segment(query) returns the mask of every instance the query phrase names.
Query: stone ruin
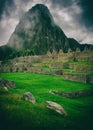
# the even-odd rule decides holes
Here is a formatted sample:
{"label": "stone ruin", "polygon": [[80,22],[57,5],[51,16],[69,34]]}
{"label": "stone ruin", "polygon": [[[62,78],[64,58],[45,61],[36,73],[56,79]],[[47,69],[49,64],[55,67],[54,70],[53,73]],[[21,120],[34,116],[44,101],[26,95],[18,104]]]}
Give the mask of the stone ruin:
{"label": "stone ruin", "polygon": [[[31,56],[17,57],[13,59],[8,61],[8,62],[4,64],[1,62],[0,68],[0,72],[29,72],[33,73],[50,74],[63,75],[64,78],[68,80],[76,81],[86,83],[92,83],[93,85],[93,78],[87,73],[92,72],[93,72],[93,51],[92,51],[89,49],[85,48],[85,50],[81,52],[79,48],[78,47],[74,53],[70,48],[68,51],[68,53],[65,53],[61,50],[57,53],[54,49],[53,52],[48,51],[46,55]],[[69,68],[76,72],[80,71],[81,72],[85,72],[86,74],[87,75],[83,74],[78,75],[76,74],[70,74],[63,70],[65,68]],[[84,65],[86,66],[79,65],[69,64],[69,62],[79,62],[81,61],[86,61],[90,63],[90,65]],[[48,66],[50,68],[57,68],[61,70],[59,71],[59,72],[55,70],[49,69],[51,70],[41,68],[39,68],[43,66]]]}

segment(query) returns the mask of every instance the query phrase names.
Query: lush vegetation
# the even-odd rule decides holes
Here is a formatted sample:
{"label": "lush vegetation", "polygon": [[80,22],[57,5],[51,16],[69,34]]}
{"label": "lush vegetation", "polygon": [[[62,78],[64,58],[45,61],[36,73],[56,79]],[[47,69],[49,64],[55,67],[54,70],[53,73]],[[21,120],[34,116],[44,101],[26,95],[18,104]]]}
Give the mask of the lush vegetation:
{"label": "lush vegetation", "polygon": [[12,54],[13,51],[14,50],[6,45],[3,46],[1,46],[0,49],[0,61],[3,60],[7,60],[8,59],[10,54]]}
{"label": "lush vegetation", "polygon": [[[8,92],[5,92],[1,87],[0,90],[0,130],[84,130],[82,129],[87,130],[87,129],[92,130],[93,124],[93,96],[84,97],[80,98],[68,99],[70,98],[65,98],[58,96],[50,94],[49,93],[50,90],[55,90],[69,92],[78,90],[82,90],[86,89],[93,88],[93,86],[89,84],[86,84],[69,81],[64,80],[61,76],[44,75],[27,73],[2,73],[4,74],[0,74],[0,77],[2,77],[9,80],[13,80],[16,84],[16,88],[15,89],[11,88],[10,87]],[[68,115],[67,117],[64,117],[54,111],[47,108],[45,103],[47,100],[54,101],[58,103],[63,106],[66,111],[67,111]],[[28,91],[32,92],[36,99],[37,104],[32,104],[21,99],[24,92]]]}

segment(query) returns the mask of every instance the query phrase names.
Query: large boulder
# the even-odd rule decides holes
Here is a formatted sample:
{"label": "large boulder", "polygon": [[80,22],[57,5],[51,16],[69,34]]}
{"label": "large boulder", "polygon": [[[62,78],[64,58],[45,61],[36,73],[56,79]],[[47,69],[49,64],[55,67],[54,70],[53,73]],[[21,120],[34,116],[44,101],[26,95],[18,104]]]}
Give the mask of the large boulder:
{"label": "large boulder", "polygon": [[14,81],[10,81],[2,78],[0,78],[0,86],[3,87],[8,87],[15,88],[15,84]]}
{"label": "large boulder", "polygon": [[57,112],[62,115],[67,116],[67,112],[65,111],[63,107],[55,102],[50,101],[46,101],[46,104],[47,108],[55,110]]}
{"label": "large boulder", "polygon": [[30,102],[34,104],[35,103],[36,103],[35,97],[34,97],[32,93],[28,92],[25,92],[23,95],[23,99]]}

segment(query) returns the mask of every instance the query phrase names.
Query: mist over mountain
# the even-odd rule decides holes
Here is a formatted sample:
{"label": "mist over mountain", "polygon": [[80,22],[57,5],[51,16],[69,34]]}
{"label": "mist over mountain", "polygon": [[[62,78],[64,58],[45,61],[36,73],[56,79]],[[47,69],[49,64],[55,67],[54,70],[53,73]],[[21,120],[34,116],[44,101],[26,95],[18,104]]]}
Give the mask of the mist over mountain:
{"label": "mist over mountain", "polygon": [[[56,25],[51,14],[49,10],[45,5],[41,4],[38,4],[33,7],[26,13],[25,14],[21,19],[19,23],[16,27],[15,30],[11,36],[7,45],[7,47],[6,46],[3,48],[6,48],[6,54],[7,52],[8,48],[6,47],[11,48],[10,50],[21,51],[29,49],[29,50],[31,53],[29,54],[39,55],[46,54],[49,50],[52,54],[53,50],[59,52],[60,49],[62,49],[64,53],[68,52],[69,47],[72,51],[75,51],[78,47],[81,51],[82,50],[84,49],[86,45],[85,44],[83,45],[80,44],[75,40],[71,38],[67,38],[63,31],[62,30],[58,25]],[[88,45],[87,44],[88,48],[91,46],[93,50],[93,46],[92,45]],[[8,51],[10,52],[12,51]]]}
{"label": "mist over mountain", "polygon": [[16,50],[20,50],[30,48],[34,51],[35,54],[45,54],[48,50],[53,51],[53,49],[56,49],[54,50],[59,51],[59,49],[63,49],[65,52],[65,47],[66,47],[68,43],[67,42],[67,38],[63,31],[62,31],[60,27],[55,24],[52,16],[47,7],[41,4],[37,4],[36,6],[32,7],[33,8],[29,10],[21,20],[17,26],[8,43],[8,47],[9,46],[16,49]]}

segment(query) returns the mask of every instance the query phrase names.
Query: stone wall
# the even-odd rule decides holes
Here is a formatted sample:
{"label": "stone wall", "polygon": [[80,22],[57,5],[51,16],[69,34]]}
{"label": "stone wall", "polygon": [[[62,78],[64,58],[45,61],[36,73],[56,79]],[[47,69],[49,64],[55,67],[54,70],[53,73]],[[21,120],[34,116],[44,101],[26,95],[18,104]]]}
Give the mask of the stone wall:
{"label": "stone wall", "polygon": [[82,52],[77,52],[77,50],[75,55],[77,60],[80,61],[91,61],[93,58],[93,51],[86,50]]}
{"label": "stone wall", "polygon": [[88,82],[92,84],[93,84],[93,76],[89,76],[88,78]]}
{"label": "stone wall", "polygon": [[80,82],[87,83],[87,75],[79,74],[64,74],[64,78],[67,80],[75,81]]}
{"label": "stone wall", "polygon": [[93,66],[85,65],[75,65],[74,67],[74,71],[79,72],[77,71],[82,72],[93,72]]}
{"label": "stone wall", "polygon": [[71,64],[70,63],[69,68],[73,69],[75,72],[93,72],[93,65],[88,65],[76,64]]}
{"label": "stone wall", "polygon": [[64,63],[65,62],[77,60],[78,61],[91,61],[93,58],[93,51],[87,50],[83,50],[85,51],[79,52],[81,51],[77,49],[76,52],[72,52],[69,48],[68,53],[63,53],[63,51],[62,50],[58,51],[60,52],[58,53],[54,51],[52,53],[48,52],[44,57],[45,62],[46,61],[50,61],[63,62]]}

